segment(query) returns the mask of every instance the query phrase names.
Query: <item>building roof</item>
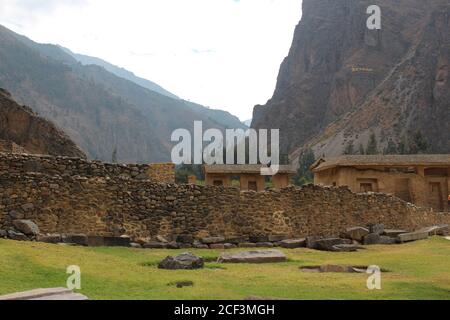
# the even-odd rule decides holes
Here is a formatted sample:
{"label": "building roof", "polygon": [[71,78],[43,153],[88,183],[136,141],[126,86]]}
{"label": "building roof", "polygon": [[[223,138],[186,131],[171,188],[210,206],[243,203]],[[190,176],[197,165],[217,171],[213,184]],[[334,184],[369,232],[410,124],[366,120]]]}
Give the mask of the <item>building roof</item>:
{"label": "building roof", "polygon": [[316,161],[311,167],[312,172],[317,172],[336,167],[343,167],[374,166],[415,166],[419,165],[428,166],[450,166],[450,154],[443,154],[439,155],[351,155],[336,157],[322,158]]}
{"label": "building roof", "polygon": [[[204,165],[204,173],[223,174],[261,174],[261,168],[263,168],[266,166],[258,165]],[[296,174],[297,172],[293,166],[287,165],[280,165],[279,167],[278,174]]]}

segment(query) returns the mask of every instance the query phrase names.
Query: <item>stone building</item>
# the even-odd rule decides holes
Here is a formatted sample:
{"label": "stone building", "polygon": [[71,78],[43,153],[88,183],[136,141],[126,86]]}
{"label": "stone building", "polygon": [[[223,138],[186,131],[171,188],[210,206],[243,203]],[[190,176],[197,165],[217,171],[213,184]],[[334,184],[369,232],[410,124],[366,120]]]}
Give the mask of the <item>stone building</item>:
{"label": "stone building", "polygon": [[289,186],[291,177],[297,173],[291,166],[281,165],[276,175],[268,176],[261,175],[261,165],[204,165],[205,181],[206,185],[231,187],[234,178],[238,178],[240,181],[240,190],[245,191],[250,190],[259,192],[265,190],[266,186],[266,177],[271,177],[273,189],[281,189]]}
{"label": "stone building", "polygon": [[420,206],[432,208],[436,211],[450,211],[450,155],[384,155],[364,156],[354,155],[319,159],[311,168],[314,173],[315,184],[329,186],[347,186],[355,193],[376,192],[392,194],[406,201]]}

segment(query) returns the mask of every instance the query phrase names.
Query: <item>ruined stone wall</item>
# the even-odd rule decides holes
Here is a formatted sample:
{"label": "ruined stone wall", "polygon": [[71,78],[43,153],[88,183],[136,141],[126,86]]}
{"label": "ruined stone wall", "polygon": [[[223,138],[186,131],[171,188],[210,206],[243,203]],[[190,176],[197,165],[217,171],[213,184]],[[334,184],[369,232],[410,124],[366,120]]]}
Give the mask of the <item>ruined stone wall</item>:
{"label": "ruined stone wall", "polygon": [[0,173],[4,172],[18,174],[26,174],[32,172],[41,173],[49,175],[95,177],[121,177],[137,179],[151,179],[148,173],[149,165],[126,164],[110,164],[97,161],[92,162],[77,158],[64,157],[42,156],[19,154],[0,153]]}
{"label": "ruined stone wall", "polygon": [[134,237],[149,237],[159,235],[169,237],[177,235],[188,234],[199,238],[207,236],[225,236],[285,234],[291,237],[300,237],[308,235],[337,235],[347,227],[372,223],[384,223],[387,228],[403,228],[411,230],[420,227],[450,222],[450,215],[434,213],[425,209],[417,208],[394,197],[382,194],[355,194],[344,188],[327,188],[312,186],[257,193],[253,192],[240,192],[237,188],[153,183],[149,180],[130,179],[119,175],[107,178],[98,176],[89,177],[35,173],[4,172],[0,174],[0,229],[9,229],[15,219],[30,219],[37,223],[43,233],[83,233],[93,235],[128,235]]}
{"label": "ruined stone wall", "polygon": [[147,172],[151,180],[156,182],[165,183],[175,183],[175,164],[171,163],[156,163],[154,164],[150,164],[149,163]]}
{"label": "ruined stone wall", "polygon": [[11,153],[26,153],[26,149],[21,146],[11,141],[1,140],[0,138],[0,152]]}

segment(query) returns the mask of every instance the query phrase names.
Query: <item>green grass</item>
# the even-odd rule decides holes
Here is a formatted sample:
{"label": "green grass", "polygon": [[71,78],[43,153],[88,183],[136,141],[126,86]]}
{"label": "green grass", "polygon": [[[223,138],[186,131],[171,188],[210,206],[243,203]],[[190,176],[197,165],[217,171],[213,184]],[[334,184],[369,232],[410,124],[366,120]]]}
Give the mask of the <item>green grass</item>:
{"label": "green grass", "polygon": [[[306,249],[284,250],[289,259],[286,263],[255,265],[206,263],[205,269],[190,271],[170,271],[157,269],[157,263],[168,255],[173,255],[187,250],[146,250],[126,248],[95,248],[73,247],[26,242],[17,242],[6,240],[0,240],[0,294],[4,294],[38,288],[58,287],[65,286],[67,277],[66,268],[70,265],[79,265],[82,272],[82,293],[93,299],[243,299],[251,295],[275,298],[300,299],[450,299],[450,241],[436,237],[429,240],[394,246],[374,246],[356,253],[334,253],[315,251]],[[298,267],[322,264],[377,265],[392,272],[382,274],[382,290],[368,290],[366,286],[367,274],[321,274],[300,272]],[[221,251],[204,250],[188,250],[212,261]],[[192,281],[195,285],[177,289],[173,284],[180,281]]]}

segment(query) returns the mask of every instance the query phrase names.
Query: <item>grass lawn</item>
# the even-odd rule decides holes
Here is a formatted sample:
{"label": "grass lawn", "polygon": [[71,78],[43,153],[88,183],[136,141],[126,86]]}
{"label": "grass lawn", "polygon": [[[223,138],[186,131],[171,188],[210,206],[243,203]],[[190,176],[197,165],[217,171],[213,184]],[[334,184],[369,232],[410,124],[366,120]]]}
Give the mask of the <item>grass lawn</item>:
{"label": "grass lawn", "polygon": [[[208,261],[204,270],[186,271],[174,271],[158,270],[156,266],[158,262],[167,256],[186,251],[187,250],[148,250],[125,248],[95,248],[73,247],[27,242],[17,242],[6,240],[0,240],[0,294],[4,294],[38,288],[64,287],[67,279],[66,268],[70,265],[78,265],[81,269],[82,293],[93,299],[243,299],[251,295],[266,297],[294,299],[450,299],[450,241],[443,238],[436,237],[428,240],[401,245],[389,246],[374,246],[356,253],[334,253],[315,251],[306,249],[284,250],[290,260],[285,263],[256,265],[240,264],[228,264],[222,265]],[[299,266],[318,265],[324,264],[377,265],[391,272],[382,274],[382,290],[368,290],[366,286],[367,274],[332,274],[304,273],[299,271]],[[188,250],[211,261],[221,253],[220,251],[204,250]],[[194,281],[194,287],[177,288],[167,284],[178,281]]]}

